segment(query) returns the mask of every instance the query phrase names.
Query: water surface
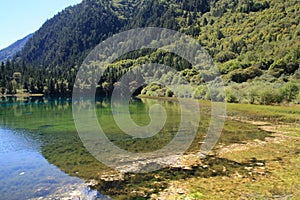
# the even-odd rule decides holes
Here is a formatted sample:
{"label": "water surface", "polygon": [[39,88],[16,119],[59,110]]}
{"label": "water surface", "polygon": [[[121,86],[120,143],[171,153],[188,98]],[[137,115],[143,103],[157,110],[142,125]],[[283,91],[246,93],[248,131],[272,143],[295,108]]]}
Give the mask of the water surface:
{"label": "water surface", "polygon": [[[39,101],[27,102],[21,101],[19,102],[14,99],[9,99],[1,102],[0,117],[1,118],[0,125],[0,189],[1,199],[11,200],[30,199],[58,199],[67,198],[76,199],[80,197],[82,199],[91,199],[96,196],[103,199],[105,197],[92,190],[86,185],[84,180],[77,177],[68,175],[55,165],[50,163],[42,153],[42,149],[45,142],[41,134],[36,128],[35,131],[29,129],[19,128],[24,125],[34,123],[34,118],[42,117],[36,114],[37,109],[32,109],[35,105],[41,109],[43,103]],[[48,125],[42,125],[39,130],[50,128]],[[46,112],[42,110],[38,113]],[[38,121],[45,119],[43,118]]]}
{"label": "water surface", "polygon": [[83,193],[87,188],[84,183],[84,181],[78,178],[67,175],[58,168],[47,161],[40,152],[40,145],[39,141],[30,137],[30,133],[23,131],[17,131],[0,128],[0,139],[1,137],[0,146],[0,187],[1,199],[17,199],[15,200],[25,199],[54,197],[61,198],[64,196],[69,197],[76,197],[75,193],[81,192]]}
{"label": "water surface", "polygon": [[[99,180],[104,175],[109,175],[116,172],[95,159],[84,146],[76,130],[72,113],[72,99],[20,98],[3,98],[0,102],[0,189],[1,199],[24,199],[47,198],[58,199],[75,197],[81,192],[86,200],[94,195],[100,198],[107,198],[94,191],[87,188],[84,182],[93,179]],[[120,148],[130,152],[151,152],[167,145],[177,133],[181,118],[181,110],[178,102],[174,101],[147,99],[132,99],[129,104],[130,116],[137,125],[145,126],[150,123],[149,110],[152,106],[158,103],[166,110],[167,119],[161,131],[151,138],[136,138],[125,133],[119,128],[115,122],[109,100],[101,99],[96,101],[96,112],[98,120],[108,139]],[[253,125],[230,120],[227,119],[219,143],[227,144],[256,139],[262,139],[268,135]],[[199,126],[196,136],[187,152],[198,152],[206,134],[210,121],[210,109],[209,104],[205,103],[201,106],[201,122],[190,126]],[[120,189],[105,188],[97,187],[102,194],[127,196],[129,191],[135,191],[139,186],[146,187],[145,183],[152,181],[145,173],[142,179],[144,183],[126,184]],[[181,130],[186,134],[190,134],[190,127],[185,127]],[[173,177],[173,171],[164,175]],[[85,106],[84,101],[77,106]],[[122,115],[122,111],[116,114]],[[153,185],[149,184],[150,190]]]}

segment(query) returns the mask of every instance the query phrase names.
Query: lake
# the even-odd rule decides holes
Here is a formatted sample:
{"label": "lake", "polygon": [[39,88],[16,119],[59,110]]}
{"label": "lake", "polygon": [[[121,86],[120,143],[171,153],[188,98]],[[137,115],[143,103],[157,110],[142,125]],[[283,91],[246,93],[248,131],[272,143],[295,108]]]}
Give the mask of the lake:
{"label": "lake", "polygon": [[[107,199],[106,194],[116,198],[121,195],[126,196],[130,190],[134,191],[139,187],[152,187],[150,183],[152,179],[147,175],[140,175],[140,181],[135,179],[115,188],[101,187],[101,183],[91,189],[85,182],[91,180],[99,180],[106,175],[117,174],[116,170],[106,166],[93,157],[85,147],[75,127],[72,111],[72,99],[23,98],[12,98],[3,98],[0,102],[0,191],[2,199],[30,199],[47,198],[60,199],[64,197],[74,197],[79,196],[83,199],[90,199],[96,196],[100,199]],[[114,117],[110,103],[108,99],[98,99],[95,104],[97,119],[108,139],[116,146],[128,152],[135,153],[143,153],[152,152],[169,144],[177,133],[181,119],[181,108],[177,101],[171,100],[139,99],[132,98],[129,104],[129,111],[131,118],[137,125],[146,126],[153,120],[149,114],[152,106],[158,104],[163,107],[166,113],[166,120],[162,129],[154,136],[147,138],[138,138],[124,133],[116,123]],[[239,122],[227,120],[218,144],[228,144],[257,138],[262,139],[268,134],[253,126]],[[201,107],[200,123],[196,125],[189,125],[180,129],[185,134],[189,133],[193,126],[200,126],[186,152],[198,152],[206,134],[210,120],[210,103],[203,103]],[[153,172],[167,177],[171,176],[169,171]],[[186,174],[178,174],[181,179]],[[84,106],[84,102],[80,102],[79,106]],[[172,173],[175,179],[177,173]],[[162,112],[157,112],[158,116]],[[240,127],[238,129],[232,127]]]}

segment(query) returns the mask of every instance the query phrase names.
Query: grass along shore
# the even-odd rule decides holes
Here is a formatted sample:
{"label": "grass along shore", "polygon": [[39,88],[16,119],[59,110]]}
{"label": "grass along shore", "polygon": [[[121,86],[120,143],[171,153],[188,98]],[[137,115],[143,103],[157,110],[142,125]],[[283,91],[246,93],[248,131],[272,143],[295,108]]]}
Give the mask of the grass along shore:
{"label": "grass along shore", "polygon": [[[172,181],[168,184],[168,188],[161,192],[157,195],[153,195],[151,199],[236,199],[299,199],[300,193],[300,115],[300,106],[267,106],[239,104],[228,104],[228,119],[257,126],[260,129],[271,133],[271,135],[263,140],[256,139],[248,142],[225,145],[218,145],[214,152],[216,158],[229,160],[243,166],[235,169],[234,173],[225,173],[231,171],[223,164],[222,169],[225,175],[206,177],[194,177],[176,181]],[[210,170],[215,171],[219,170],[214,166],[207,166]],[[242,165],[246,163],[250,164],[247,167]]]}

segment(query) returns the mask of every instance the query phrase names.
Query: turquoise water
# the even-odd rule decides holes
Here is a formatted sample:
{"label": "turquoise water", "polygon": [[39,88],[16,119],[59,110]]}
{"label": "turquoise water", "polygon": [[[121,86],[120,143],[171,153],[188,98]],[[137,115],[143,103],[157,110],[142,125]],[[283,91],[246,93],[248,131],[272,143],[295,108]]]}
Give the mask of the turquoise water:
{"label": "turquoise water", "polygon": [[[101,174],[111,170],[92,156],[83,145],[76,130],[72,113],[72,101],[67,99],[25,98],[21,99],[15,98],[3,98],[0,102],[0,190],[1,195],[0,199],[48,199],[77,198],[77,194],[81,193],[80,199],[88,199],[97,196],[99,199],[108,198],[88,188],[84,181],[100,178]],[[158,149],[169,143],[176,132],[178,126],[180,110],[176,102],[163,101],[159,102],[166,110],[168,117],[165,126],[158,135],[148,139],[136,139],[123,133],[114,122],[109,100],[100,100],[96,102],[96,111],[99,123],[107,134],[107,137],[116,145],[126,150],[134,152],[143,152]],[[152,105],[158,102],[155,100],[146,100],[132,99],[129,106],[131,117],[138,125],[146,125],[151,121],[149,115],[149,110]]]}
{"label": "turquoise water", "polygon": [[[114,168],[110,168],[96,159],[84,145],[76,129],[73,116],[71,99],[22,98],[1,98],[0,104],[0,199],[80,199],[92,199],[96,196],[100,199],[108,199],[98,192],[90,189],[85,182],[92,179],[99,180],[104,176],[115,174]],[[191,140],[191,145],[187,152],[198,152],[207,132],[210,121],[210,106],[204,103],[201,107],[200,124],[189,120],[179,129],[182,118],[191,119],[190,112],[185,112],[177,101],[173,101],[149,99],[131,99],[128,106],[131,119],[138,125],[145,126],[151,124],[152,120],[151,116],[162,120],[161,113],[154,109],[150,112],[154,105],[160,105],[166,114],[166,121],[161,120],[165,126],[155,135],[147,138],[140,138],[122,131],[113,118],[117,115],[121,117],[125,113],[123,107],[118,110],[112,110],[110,100],[100,99],[95,102],[96,117],[106,136],[114,145],[130,153],[143,153],[156,152],[172,142],[175,136],[181,135],[176,142],[175,150],[187,141]],[[227,120],[224,127],[220,140],[223,144],[228,144],[256,139],[263,139],[269,134],[262,131],[255,126],[235,121]],[[143,183],[133,180],[123,183],[121,190],[117,187],[100,183],[95,187],[103,194],[110,195],[114,197],[131,195],[140,187],[146,187],[153,188],[151,176],[141,175]],[[111,161],[120,160],[121,154],[100,151],[101,155],[105,155]],[[96,150],[100,149],[105,141],[97,140],[91,140],[93,145],[98,145]],[[190,137],[190,133],[195,127],[199,127],[194,139]],[[86,100],[77,104],[78,109],[87,107]],[[125,160],[123,164],[119,169],[123,170],[131,160]],[[186,110],[195,109],[188,100]],[[85,125],[89,128],[89,121],[87,120]],[[166,177],[175,176],[170,173]]]}
{"label": "turquoise water", "polygon": [[[35,115],[37,109],[34,109],[28,112],[29,106],[35,105],[41,109],[43,104],[42,102],[36,101],[31,102],[21,101],[15,101],[18,99],[7,99],[1,102],[0,117],[0,164],[0,199],[10,200],[35,199],[60,199],[65,198],[70,199],[92,199],[97,196],[101,199],[105,198],[97,192],[90,189],[87,185],[84,180],[67,174],[46,159],[42,153],[42,147],[45,142],[40,135],[38,131],[39,130],[33,131],[21,129],[22,123],[26,124],[32,122],[33,118],[29,117]],[[43,128],[48,128],[46,124]],[[42,116],[36,115],[37,118]],[[43,122],[47,124],[47,120]]]}

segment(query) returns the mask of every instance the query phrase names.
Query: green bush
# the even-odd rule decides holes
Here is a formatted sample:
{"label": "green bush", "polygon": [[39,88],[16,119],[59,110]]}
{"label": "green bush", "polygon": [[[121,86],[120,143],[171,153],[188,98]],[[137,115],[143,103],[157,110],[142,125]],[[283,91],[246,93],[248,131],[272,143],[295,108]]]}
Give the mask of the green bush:
{"label": "green bush", "polygon": [[230,80],[235,81],[233,82],[240,83],[245,82],[250,79],[252,79],[258,76],[262,75],[262,71],[257,67],[256,66],[252,66],[245,69],[239,69],[232,72],[229,75]]}
{"label": "green bush", "polygon": [[295,103],[300,104],[300,92],[299,92],[296,97],[295,99]]}
{"label": "green bush", "polygon": [[299,92],[299,87],[294,83],[288,82],[290,83],[288,83],[281,88],[280,87],[280,92],[282,96],[283,100],[288,101],[286,102],[291,102],[296,99],[297,96]]}
{"label": "green bush", "polygon": [[167,89],[166,92],[166,96],[169,97],[173,97],[174,93],[169,89]]}
{"label": "green bush", "polygon": [[226,92],[226,96],[225,98],[226,102],[231,103],[238,103],[239,101],[237,96],[238,96],[235,91],[231,90],[232,89],[227,89]]}
{"label": "green bush", "polygon": [[236,58],[237,56],[238,55],[233,52],[229,51],[223,51],[219,52],[215,57],[215,60],[218,62],[223,63]]}
{"label": "green bush", "polygon": [[258,96],[257,91],[257,89],[255,89],[251,88],[247,93],[247,99],[250,104],[254,104],[257,100]]}
{"label": "green bush", "polygon": [[288,63],[286,67],[286,72],[289,74],[294,73],[298,68],[299,70],[299,64],[292,62],[290,63]]}
{"label": "green bush", "polygon": [[269,69],[269,73],[275,77],[279,77],[283,74],[290,74],[294,73],[298,68],[299,70],[299,63],[295,62],[288,62],[283,59],[279,59],[281,60],[278,60],[271,65]]}
{"label": "green bush", "polygon": [[223,91],[220,90],[222,89],[213,88],[209,88],[208,92],[206,93],[205,100],[208,100],[216,102],[222,102],[224,101],[226,97],[224,95]]}
{"label": "green bush", "polygon": [[264,105],[268,105],[277,103],[281,103],[282,101],[282,97],[279,92],[278,90],[271,88],[267,88],[263,90],[259,93],[259,103]]}
{"label": "green bush", "polygon": [[237,69],[241,68],[241,63],[239,61],[235,60],[232,60],[228,61],[220,65],[219,68],[221,74],[227,74],[232,71]]}
{"label": "green bush", "polygon": [[205,97],[207,93],[207,87],[205,85],[201,85],[197,87],[196,87],[193,92],[193,98],[196,99],[205,99]]}

